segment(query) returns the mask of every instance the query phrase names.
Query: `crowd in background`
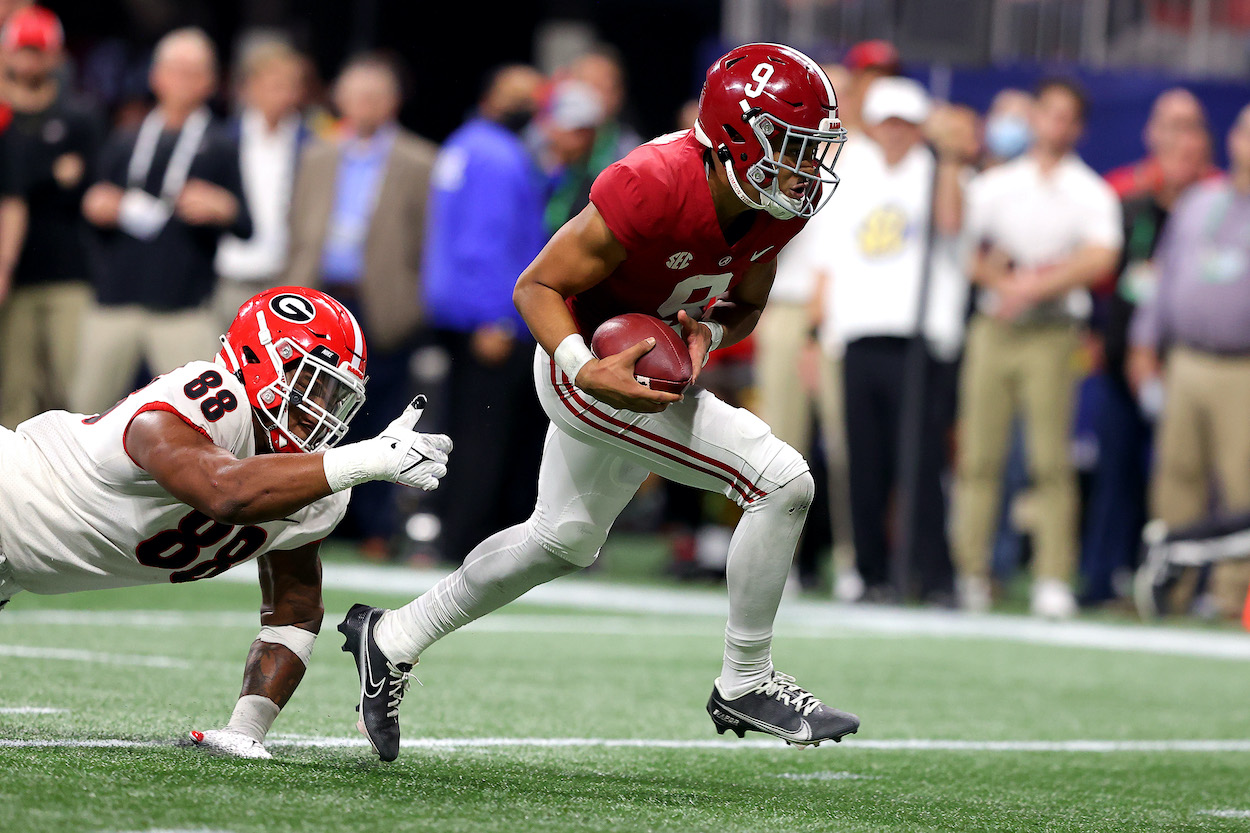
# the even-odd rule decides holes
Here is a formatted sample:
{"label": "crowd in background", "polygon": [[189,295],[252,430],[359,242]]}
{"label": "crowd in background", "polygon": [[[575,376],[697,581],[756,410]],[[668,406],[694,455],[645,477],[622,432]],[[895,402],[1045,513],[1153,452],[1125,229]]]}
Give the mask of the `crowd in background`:
{"label": "crowd in background", "polygon": [[[796,561],[796,581],[812,588],[831,578],[837,599],[989,609],[1020,564],[1030,564],[1032,611],[1056,619],[1124,595],[1150,518],[1174,527],[1250,508],[1250,108],[1226,137],[1210,135],[1200,100],[1181,88],[1160,96],[1144,129],[1147,157],[1101,178],[1074,153],[1089,107],[1081,88],[1063,79],[1001,92],[987,114],[932,100],[887,42],[869,41],[827,66],[850,138],[840,153],[838,193],[783,254],[769,305],[751,341],[715,355],[701,381],[729,400],[754,409],[822,473],[823,503]],[[455,459],[441,490],[419,502],[384,483],[358,488],[344,529],[367,557],[459,560],[476,541],[530,513],[546,424],[529,381],[534,342],[510,301],[516,278],[557,228],[587,206],[594,177],[643,141],[629,124],[625,72],[611,47],[595,47],[548,76],[527,65],[501,66],[488,75],[463,124],[440,147],[399,125],[409,85],[402,67],[384,53],[353,56],[325,89],[287,40],[251,38],[227,68],[202,30],[175,29],[151,53],[148,106],[116,105],[108,112],[78,92],[56,15],[29,5],[0,22],[0,424],[10,427],[49,407],[98,414],[152,375],[212,354],[241,301],[283,283],[323,288],[355,312],[369,344],[369,398],[348,439],[375,435],[420,387],[433,394],[429,424],[455,436]],[[679,575],[712,575],[722,568],[732,508],[670,484],[653,483],[636,503],[634,524],[666,534]],[[1246,596],[1250,562],[1234,559],[1188,577],[1176,591],[1175,609],[1235,614]],[[1230,171],[1215,170],[1212,150],[1227,140]],[[693,124],[693,102],[674,117],[674,130]]]}

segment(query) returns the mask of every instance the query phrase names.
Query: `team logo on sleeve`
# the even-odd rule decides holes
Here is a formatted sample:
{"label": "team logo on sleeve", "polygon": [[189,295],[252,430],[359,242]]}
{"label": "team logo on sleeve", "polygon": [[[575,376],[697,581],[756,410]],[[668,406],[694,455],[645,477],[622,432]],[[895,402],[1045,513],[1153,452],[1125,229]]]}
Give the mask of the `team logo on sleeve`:
{"label": "team logo on sleeve", "polygon": [[272,312],[281,318],[288,321],[301,324],[311,322],[316,315],[316,310],[312,302],[303,296],[291,293],[285,293],[274,296],[270,301],[269,306]]}

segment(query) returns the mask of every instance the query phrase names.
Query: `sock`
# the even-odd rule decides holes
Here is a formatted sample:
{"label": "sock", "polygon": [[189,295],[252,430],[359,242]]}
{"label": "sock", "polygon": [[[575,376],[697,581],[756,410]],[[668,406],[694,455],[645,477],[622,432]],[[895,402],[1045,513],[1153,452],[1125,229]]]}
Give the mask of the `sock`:
{"label": "sock", "polygon": [[747,506],[731,540],[726,568],[730,610],[727,624],[722,672],[717,684],[722,695],[734,700],[772,677],[771,643],[773,624],[798,542],[814,493],[814,482],[809,473],[803,473],[761,499]]}
{"label": "sock", "polygon": [[462,566],[411,603],[383,614],[374,630],[378,646],[391,661],[414,663],[426,648],[445,635],[517,598],[533,587],[578,569],[575,565],[550,553],[539,544],[530,521],[497,533],[479,544],[466,558]]}
{"label": "sock", "polygon": [[230,720],[225,729],[242,733],[259,742],[263,742],[267,733],[281,710],[271,699],[260,695],[248,694],[240,697],[235,707]]}

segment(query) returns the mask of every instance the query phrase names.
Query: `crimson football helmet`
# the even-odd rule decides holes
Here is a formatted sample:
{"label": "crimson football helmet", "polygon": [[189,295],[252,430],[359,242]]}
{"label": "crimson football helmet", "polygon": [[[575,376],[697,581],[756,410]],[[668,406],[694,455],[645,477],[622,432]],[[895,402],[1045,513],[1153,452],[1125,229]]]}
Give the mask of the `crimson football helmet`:
{"label": "crimson football helmet", "polygon": [[352,313],[330,295],[305,287],[280,287],[257,294],[243,304],[226,334],[221,337],[222,348],[217,359],[242,381],[254,414],[267,432],[271,450],[281,452],[314,452],[333,446],[347,434],[348,425],[365,401],[367,351],[361,328]]}
{"label": "crimson football helmet", "polygon": [[[831,196],[840,179],[832,170],[847,135],[838,118],[836,94],[826,74],[811,58],[788,46],[766,43],[755,43],[736,47],[710,66],[700,97],[695,132],[699,141],[713,150],[724,165],[735,194],[748,205],[782,219],[813,216]],[[784,169],[798,176],[794,195],[780,189],[777,175]],[[760,199],[749,196],[740,179],[744,178],[754,186]]]}

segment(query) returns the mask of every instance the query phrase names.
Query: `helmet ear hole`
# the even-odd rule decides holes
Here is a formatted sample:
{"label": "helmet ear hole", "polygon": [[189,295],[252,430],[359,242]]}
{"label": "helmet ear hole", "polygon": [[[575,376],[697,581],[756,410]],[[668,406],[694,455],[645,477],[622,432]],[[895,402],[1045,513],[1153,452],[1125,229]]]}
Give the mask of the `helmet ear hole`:
{"label": "helmet ear hole", "polygon": [[248,364],[260,364],[260,359],[250,347],[245,345],[242,350],[243,356]]}
{"label": "helmet ear hole", "polygon": [[723,128],[727,134],[731,142],[738,144],[745,144],[746,140],[732,125],[724,124]]}

